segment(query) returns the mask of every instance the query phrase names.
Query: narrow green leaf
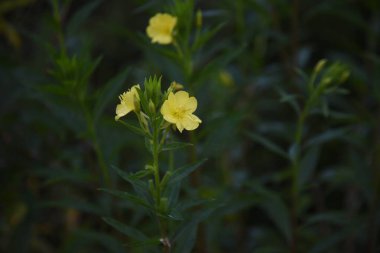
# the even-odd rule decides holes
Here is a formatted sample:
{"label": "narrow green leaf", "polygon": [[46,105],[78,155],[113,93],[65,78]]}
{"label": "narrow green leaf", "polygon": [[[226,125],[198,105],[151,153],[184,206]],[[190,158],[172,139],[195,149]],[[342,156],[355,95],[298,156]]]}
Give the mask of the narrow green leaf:
{"label": "narrow green leaf", "polygon": [[98,95],[97,98],[94,108],[94,115],[95,121],[97,121],[109,102],[113,99],[115,101],[117,101],[117,93],[121,91],[120,90],[126,79],[129,73],[130,69],[126,68],[121,72],[109,81],[107,83],[102,89]]}
{"label": "narrow green leaf", "polygon": [[291,233],[292,235],[291,229],[290,216],[289,211],[287,207],[280,196],[275,192],[270,191],[259,185],[254,185],[254,191],[261,199],[259,204],[263,210],[267,213],[269,217],[277,227],[281,231],[287,242],[291,242]]}
{"label": "narrow green leaf", "polygon": [[128,123],[122,120],[119,120],[117,121],[121,123],[131,131],[139,135],[144,136],[145,136],[145,132],[140,128],[131,124]]}
{"label": "narrow green leaf", "polygon": [[330,212],[325,212],[317,214],[312,216],[306,221],[305,226],[309,226],[313,225],[317,223],[324,223],[338,225],[343,225],[348,223],[350,221],[349,220],[346,214],[345,214],[341,211],[328,211]]}
{"label": "narrow green leaf", "polygon": [[340,139],[342,139],[347,136],[349,131],[350,131],[350,128],[346,127],[345,128],[331,129],[330,129],[315,137],[309,140],[306,144],[306,146],[308,146],[319,145],[329,141]]}
{"label": "narrow green leaf", "polygon": [[191,251],[194,246],[196,235],[196,231],[199,223],[205,220],[214,212],[217,207],[212,207],[198,212],[194,214],[193,214],[191,219],[181,224],[172,237],[172,241],[175,242],[176,248],[175,247],[176,252],[191,252]]}
{"label": "narrow green leaf", "polygon": [[126,192],[116,190],[104,189],[102,188],[98,190],[100,190],[104,192],[106,192],[115,196],[129,201],[135,204],[149,209],[153,209],[153,208],[150,204],[140,197]]}
{"label": "narrow green leaf", "polygon": [[91,1],[78,11],[74,14],[74,15],[70,20],[67,26],[67,30],[69,34],[71,34],[77,31],[84,21],[86,21],[91,14],[99,5],[102,1],[100,0],[94,0],[96,1]]}
{"label": "narrow green leaf", "polygon": [[108,224],[110,225],[120,232],[136,240],[146,240],[148,237],[140,231],[132,227],[126,225],[112,218],[108,217],[103,217],[102,219]]}
{"label": "narrow green leaf", "polygon": [[[97,247],[103,249],[104,252],[113,253],[117,253],[124,252],[125,248],[122,243],[117,240],[111,235],[104,232],[98,232],[93,229],[88,229],[78,228],[73,231],[71,235],[70,243],[66,243],[63,251],[59,251],[64,253],[81,252],[87,252],[85,248],[89,249],[89,245],[97,245]],[[84,245],[88,245],[86,248]]]}
{"label": "narrow green leaf", "polygon": [[191,146],[192,146],[194,145],[190,143],[180,142],[172,142],[167,144],[162,147],[162,151],[176,150],[179,149]]}
{"label": "narrow green leaf", "polygon": [[175,170],[174,171],[169,183],[171,184],[179,182],[182,180],[198,168],[208,159],[202,159],[202,160],[187,166],[182,167]]}
{"label": "narrow green leaf", "polygon": [[248,138],[249,136],[252,140],[257,142],[261,144],[271,151],[286,159],[289,159],[289,157],[287,153],[280,147],[279,146],[268,139],[260,135],[252,133],[248,133]]}
{"label": "narrow green leaf", "polygon": [[150,195],[147,190],[148,188],[147,183],[137,178],[136,175],[133,174],[129,174],[121,170],[114,166],[111,167],[116,171],[119,176],[132,185],[136,193],[142,196],[146,199],[150,199]]}
{"label": "narrow green leaf", "polygon": [[301,188],[308,182],[314,171],[317,165],[319,156],[320,150],[319,146],[315,146],[310,149],[309,149],[305,155],[302,159],[300,164],[299,179],[299,188]]}

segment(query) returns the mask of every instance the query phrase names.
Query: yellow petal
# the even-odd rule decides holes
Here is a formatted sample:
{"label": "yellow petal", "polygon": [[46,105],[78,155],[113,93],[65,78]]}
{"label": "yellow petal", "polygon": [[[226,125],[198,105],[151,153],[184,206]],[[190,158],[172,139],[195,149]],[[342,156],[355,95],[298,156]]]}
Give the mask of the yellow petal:
{"label": "yellow petal", "polygon": [[116,113],[115,120],[117,120],[122,117],[129,113],[131,110],[132,112],[132,108],[127,106],[125,103],[121,103],[117,105],[116,109]]}
{"label": "yellow petal", "polygon": [[189,94],[187,92],[183,91],[179,91],[175,93],[176,106],[179,107],[185,107],[185,106],[187,103],[189,99]]}
{"label": "yellow petal", "polygon": [[184,106],[184,110],[185,109],[187,113],[192,113],[196,110],[197,106],[197,101],[195,97],[190,97],[187,101]]}
{"label": "yellow petal", "polygon": [[198,122],[198,123],[202,123],[201,119],[199,119],[196,115],[192,114],[190,116],[192,120]]}
{"label": "yellow petal", "polygon": [[188,117],[184,117],[181,123],[182,123],[185,129],[191,131],[189,130],[193,130],[197,128],[198,128],[199,124],[199,122],[192,117],[191,116],[191,115],[186,116]]}
{"label": "yellow petal", "polygon": [[179,131],[182,133],[182,132],[184,128],[183,124],[181,122],[177,122],[176,125]]}

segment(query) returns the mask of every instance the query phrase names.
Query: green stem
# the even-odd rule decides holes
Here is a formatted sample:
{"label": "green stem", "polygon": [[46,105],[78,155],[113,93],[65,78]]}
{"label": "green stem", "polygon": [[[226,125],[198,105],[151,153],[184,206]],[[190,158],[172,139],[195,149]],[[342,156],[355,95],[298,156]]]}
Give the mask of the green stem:
{"label": "green stem", "polygon": [[[158,119],[154,118],[152,124],[153,131],[152,144],[153,167],[154,173],[155,194],[156,216],[162,240],[167,241],[166,229],[167,231],[166,221],[162,218],[160,213],[161,211],[161,183],[159,165],[159,154],[161,150],[161,145],[162,145],[159,134],[160,128],[160,124],[158,124],[157,120]],[[170,253],[170,247],[164,243],[163,248],[163,253]]]}
{"label": "green stem", "polygon": [[161,194],[160,191],[160,185],[159,166],[159,162],[158,164],[159,158],[159,130],[155,121],[157,120],[154,120],[153,125],[153,130],[152,149],[153,162],[154,176],[156,193],[156,203],[157,211],[160,207]]}
{"label": "green stem", "polygon": [[79,96],[77,98],[82,109],[84,114],[87,126],[87,129],[94,149],[99,163],[99,167],[100,167],[103,179],[103,182],[102,182],[105,186],[110,187],[111,183],[108,169],[105,160],[104,155],[99,144],[99,142],[93,118],[83,98]]}
{"label": "green stem", "polygon": [[[306,119],[319,94],[319,88],[312,90],[311,94],[308,99],[298,119],[296,128],[295,137],[294,136],[295,142],[294,144],[296,149],[294,158],[292,160],[292,164],[291,166],[292,170],[291,206],[292,204],[291,211],[292,234],[291,251],[293,253],[297,252],[297,219],[298,201],[300,189],[299,184],[300,160],[301,162],[302,143],[304,128]],[[314,79],[316,78],[312,78],[309,85],[313,85]]]}
{"label": "green stem", "polygon": [[57,0],[52,0],[53,16],[55,23],[57,31],[57,35],[58,43],[60,48],[61,54],[66,55],[66,49],[64,41],[64,36],[62,26],[62,18],[61,14],[59,10],[59,5]]}

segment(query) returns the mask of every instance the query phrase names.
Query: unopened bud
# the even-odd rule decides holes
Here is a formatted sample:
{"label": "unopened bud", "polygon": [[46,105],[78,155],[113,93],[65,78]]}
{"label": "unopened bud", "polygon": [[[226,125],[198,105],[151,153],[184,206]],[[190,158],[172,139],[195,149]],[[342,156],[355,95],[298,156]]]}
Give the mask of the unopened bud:
{"label": "unopened bud", "polygon": [[202,18],[203,20],[202,15],[202,11],[198,9],[196,13],[196,26],[199,28],[203,27],[202,26]]}
{"label": "unopened bud", "polygon": [[149,106],[148,104],[149,108],[149,112],[152,114],[155,114],[156,110],[155,106],[152,100],[149,100]]}
{"label": "unopened bud", "polygon": [[327,60],[325,59],[321,59],[316,65],[314,71],[316,73],[320,72],[327,62]]}
{"label": "unopened bud", "polygon": [[346,71],[343,72],[340,78],[340,83],[342,83],[346,81],[350,75],[350,72],[346,70]]}
{"label": "unopened bud", "polygon": [[181,90],[185,87],[183,85],[175,81],[173,81],[170,86],[171,90],[176,91]]}

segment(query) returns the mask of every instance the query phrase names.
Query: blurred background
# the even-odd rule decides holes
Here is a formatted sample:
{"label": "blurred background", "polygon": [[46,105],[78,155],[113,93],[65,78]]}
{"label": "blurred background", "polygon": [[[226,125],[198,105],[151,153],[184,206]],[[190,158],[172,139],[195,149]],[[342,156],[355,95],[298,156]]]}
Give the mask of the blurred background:
{"label": "blurred background", "polygon": [[[181,150],[174,155],[177,166],[207,157],[206,162],[183,182],[180,200],[207,199],[207,204],[194,205],[183,214],[190,221],[183,233],[173,235],[173,252],[255,252],[259,253],[294,252],[380,252],[380,73],[380,2],[376,0],[263,0],[176,1],[118,0],[111,1],[60,0],[0,0],[0,252],[18,253],[25,252],[161,252],[159,245],[148,247],[130,243],[131,230],[118,231],[103,221],[101,217],[113,217],[124,224],[142,231],[152,238],[157,234],[155,226],[142,208],[100,192],[99,188],[105,187],[105,171],[109,171],[110,181],[109,188],[132,191],[132,187],[120,179],[111,168],[115,166],[127,172],[135,172],[143,168],[149,158],[143,139],[114,121],[114,116],[119,94],[150,75],[162,76],[163,87],[167,88],[172,80],[181,83],[198,99],[197,115],[204,121],[194,135],[174,133],[176,139],[195,143],[195,148]],[[176,58],[173,45],[152,45],[145,32],[150,17],[159,12],[168,12],[178,17],[178,37],[192,46],[186,62]],[[331,91],[327,90],[310,110],[305,110],[311,94],[307,86],[320,59],[327,59],[326,67],[338,61],[350,74],[349,78]],[[295,136],[303,114],[304,118],[299,141]]]}

